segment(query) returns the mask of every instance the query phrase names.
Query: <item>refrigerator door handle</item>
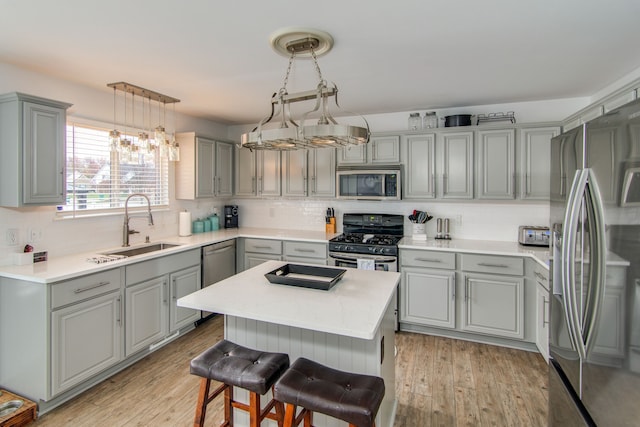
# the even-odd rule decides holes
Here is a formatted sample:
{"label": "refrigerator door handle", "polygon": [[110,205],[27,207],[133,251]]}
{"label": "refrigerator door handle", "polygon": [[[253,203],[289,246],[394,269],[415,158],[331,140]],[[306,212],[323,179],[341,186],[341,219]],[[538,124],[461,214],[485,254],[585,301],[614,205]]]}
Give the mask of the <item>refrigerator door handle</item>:
{"label": "refrigerator door handle", "polygon": [[588,288],[585,304],[586,308],[583,326],[584,330],[584,339],[587,355],[592,350],[596,339],[598,321],[605,290],[606,266],[606,257],[607,251],[605,230],[604,209],[601,195],[594,172],[590,169],[586,169],[588,177],[585,195],[590,241],[590,266]]}
{"label": "refrigerator door handle", "polygon": [[568,329],[569,337],[580,358],[584,359],[586,355],[586,348],[581,331],[582,324],[577,304],[575,269],[576,257],[575,250],[577,242],[577,232],[582,198],[586,190],[588,171],[580,169],[576,171],[567,201],[562,233],[561,266],[562,296],[565,317]]}

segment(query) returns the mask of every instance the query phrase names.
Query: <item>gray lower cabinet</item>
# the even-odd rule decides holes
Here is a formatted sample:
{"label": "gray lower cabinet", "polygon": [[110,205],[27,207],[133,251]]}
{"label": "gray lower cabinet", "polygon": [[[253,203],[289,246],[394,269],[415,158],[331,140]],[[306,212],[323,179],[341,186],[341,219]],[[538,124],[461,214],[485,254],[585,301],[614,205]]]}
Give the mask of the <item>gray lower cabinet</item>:
{"label": "gray lower cabinet", "polygon": [[243,265],[245,270],[249,269],[270,260],[282,260],[282,242],[279,240],[263,239],[247,238],[242,241],[244,248]]}
{"label": "gray lower cabinet", "polygon": [[291,241],[283,241],[284,253],[284,261],[299,263],[305,263],[323,265],[327,265],[327,244],[323,243]]}
{"label": "gray lower cabinet", "polygon": [[478,274],[465,274],[464,306],[462,330],[510,338],[524,339],[524,278],[518,277]]}
{"label": "gray lower cabinet", "polygon": [[0,96],[0,160],[0,206],[16,207],[34,205],[60,205],[65,203],[66,191],[65,159],[66,145],[66,110],[72,105],[20,93],[12,93]]}
{"label": "gray lower cabinet", "polygon": [[125,294],[126,308],[126,332],[125,355],[129,356],[165,339],[168,335],[183,326],[200,319],[200,311],[176,307],[176,299],[200,288],[200,250],[196,249],[172,255],[156,258],[138,263],[125,266],[126,284]]}
{"label": "gray lower cabinet", "polygon": [[52,285],[51,338],[51,394],[56,395],[71,388],[123,360],[122,339],[124,335],[120,269],[115,269],[58,283]]}
{"label": "gray lower cabinet", "polygon": [[456,294],[455,289],[455,271],[438,270],[410,267],[402,267],[402,281],[400,298],[401,310],[400,321],[451,329],[456,328],[455,305]]}
{"label": "gray lower cabinet", "polygon": [[400,266],[401,276],[399,308],[399,318],[401,330],[436,334],[499,344],[506,344],[531,349],[535,340],[535,311],[529,307],[535,304],[535,288],[525,289],[524,258],[516,256],[504,256],[432,250],[400,249]]}
{"label": "gray lower cabinet", "polygon": [[533,282],[536,287],[536,345],[541,355],[548,361],[549,355],[549,342],[548,338],[549,330],[549,308],[550,300],[548,270],[540,266],[535,266]]}

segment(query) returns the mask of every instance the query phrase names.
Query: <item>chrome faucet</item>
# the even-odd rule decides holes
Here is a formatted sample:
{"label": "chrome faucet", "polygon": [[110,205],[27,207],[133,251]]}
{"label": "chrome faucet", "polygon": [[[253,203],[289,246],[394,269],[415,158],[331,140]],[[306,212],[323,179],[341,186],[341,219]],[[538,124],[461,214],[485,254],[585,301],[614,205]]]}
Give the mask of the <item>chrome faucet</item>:
{"label": "chrome faucet", "polygon": [[125,210],[123,230],[123,247],[129,247],[129,235],[139,233],[138,231],[130,229],[129,226],[129,222],[130,218],[136,216],[141,216],[139,215],[128,215],[128,203],[131,198],[136,196],[145,198],[147,202],[148,212],[147,214],[148,218],[148,225],[154,225],[151,209],[150,201],[147,195],[140,193],[135,193],[128,196],[125,202]]}

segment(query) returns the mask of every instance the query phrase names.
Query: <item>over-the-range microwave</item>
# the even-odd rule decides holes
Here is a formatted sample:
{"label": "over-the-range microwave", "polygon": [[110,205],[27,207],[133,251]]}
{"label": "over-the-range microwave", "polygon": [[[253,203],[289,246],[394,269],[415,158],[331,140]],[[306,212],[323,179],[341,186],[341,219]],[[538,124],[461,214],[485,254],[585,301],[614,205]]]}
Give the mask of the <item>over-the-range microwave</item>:
{"label": "over-the-range microwave", "polygon": [[336,171],[336,190],[337,198],[341,199],[362,200],[401,200],[401,172],[399,168],[397,169],[345,169]]}

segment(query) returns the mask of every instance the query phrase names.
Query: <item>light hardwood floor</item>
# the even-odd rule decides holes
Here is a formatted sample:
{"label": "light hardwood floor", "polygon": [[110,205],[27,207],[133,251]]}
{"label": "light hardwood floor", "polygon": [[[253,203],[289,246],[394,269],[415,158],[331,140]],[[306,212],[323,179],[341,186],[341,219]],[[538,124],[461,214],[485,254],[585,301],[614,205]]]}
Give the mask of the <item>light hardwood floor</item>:
{"label": "light hardwood floor", "polygon": [[[398,352],[396,360],[396,391],[398,399],[398,409],[394,427],[461,426],[545,426],[547,422],[547,366],[539,354],[492,346],[419,334],[399,332],[396,337]],[[41,417],[32,425],[45,427],[60,426],[192,426],[199,379],[189,374],[189,361],[223,337],[223,318],[218,316],[84,393]],[[222,419],[221,398],[209,404],[206,426],[218,426]]]}

